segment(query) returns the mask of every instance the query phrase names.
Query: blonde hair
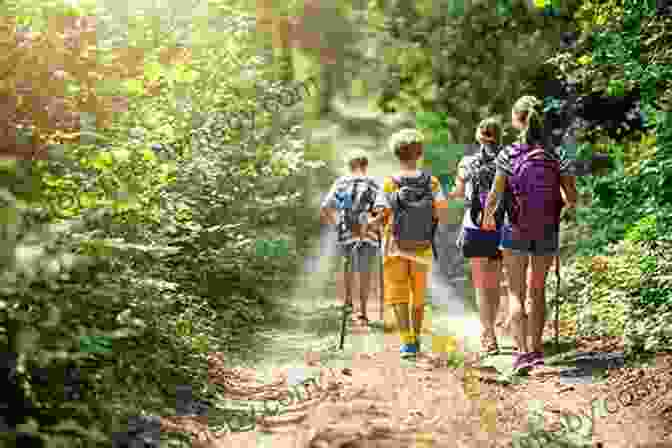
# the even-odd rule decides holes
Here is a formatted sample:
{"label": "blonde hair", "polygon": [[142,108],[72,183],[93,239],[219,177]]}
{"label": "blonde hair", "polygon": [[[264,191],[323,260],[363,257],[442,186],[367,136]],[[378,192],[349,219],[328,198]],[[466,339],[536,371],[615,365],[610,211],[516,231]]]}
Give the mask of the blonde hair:
{"label": "blonde hair", "polygon": [[495,139],[497,144],[501,144],[502,136],[502,127],[500,122],[497,118],[493,117],[489,117],[481,121],[478,125],[475,132],[475,137],[476,141],[479,141],[480,135],[482,130],[493,130],[495,133]]}
{"label": "blonde hair", "polygon": [[543,141],[544,137],[544,129],[543,102],[531,95],[526,95],[517,100],[513,107],[513,112],[521,115],[521,120],[525,121],[525,126],[521,131],[519,138],[519,143],[530,143]]}
{"label": "blonde hair", "polygon": [[424,143],[424,137],[422,133],[416,129],[406,128],[408,129],[403,129],[392,135],[389,142],[389,148],[395,155],[395,156],[401,160],[412,160],[413,156],[409,150],[412,145]]}

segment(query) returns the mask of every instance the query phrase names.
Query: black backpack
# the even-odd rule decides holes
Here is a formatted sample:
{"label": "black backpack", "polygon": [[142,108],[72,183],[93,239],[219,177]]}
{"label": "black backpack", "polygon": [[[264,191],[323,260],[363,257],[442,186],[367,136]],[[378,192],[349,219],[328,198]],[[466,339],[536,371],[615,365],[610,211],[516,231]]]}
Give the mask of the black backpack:
{"label": "black backpack", "polygon": [[[479,179],[475,175],[471,180],[471,185],[472,191],[471,198],[464,205],[469,208],[470,217],[473,223],[479,227],[482,225],[483,213],[490,188],[484,188],[487,183],[491,185],[494,180],[494,176],[491,177],[486,175],[487,179]],[[506,200],[499,203],[495,213],[496,228],[500,228],[504,221],[506,209]],[[507,194],[504,199],[508,198]]]}
{"label": "black backpack", "polygon": [[[484,206],[495,177],[495,169],[486,165],[489,161],[484,160],[478,144],[472,145],[474,156],[473,163],[476,163],[475,171],[472,175],[469,183],[472,191],[471,198],[465,201],[465,206],[469,211],[472,222],[476,225],[480,227],[482,223]],[[507,191],[504,195],[504,200],[499,203],[495,213],[495,220],[498,228],[503,224],[505,213],[508,207],[510,193]]]}
{"label": "black backpack", "polygon": [[357,224],[362,224],[373,208],[378,191],[378,187],[373,180],[369,179],[364,180],[359,178],[346,178],[337,186],[335,196],[338,213],[338,242],[343,242],[347,241],[353,237],[353,226]]}
{"label": "black backpack", "polygon": [[392,177],[393,182],[398,186],[398,190],[393,193],[391,203],[393,214],[392,234],[400,249],[409,250],[426,249],[433,246],[434,233],[436,229],[433,214],[433,198],[431,184],[431,176],[423,172],[420,177]]}
{"label": "black backpack", "polygon": [[[495,177],[495,170],[485,165],[481,155],[476,154],[473,163],[477,164],[472,169],[469,185],[471,189],[471,197],[465,201],[465,208],[476,228],[462,227],[456,243],[465,258],[480,257],[489,257],[496,256],[499,252],[500,235],[498,231],[494,232],[482,230],[483,213],[488,195]],[[507,190],[495,211],[495,218],[496,228],[500,229],[503,224],[510,202],[510,194]]]}

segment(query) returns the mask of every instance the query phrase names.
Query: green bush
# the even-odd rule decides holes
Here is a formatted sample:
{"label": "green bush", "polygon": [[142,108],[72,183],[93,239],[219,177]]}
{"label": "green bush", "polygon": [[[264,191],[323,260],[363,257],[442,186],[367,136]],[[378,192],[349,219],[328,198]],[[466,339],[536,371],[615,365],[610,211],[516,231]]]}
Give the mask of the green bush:
{"label": "green bush", "polygon": [[[606,256],[578,256],[570,266],[564,268],[562,294],[564,299],[561,309],[561,318],[568,320],[576,320],[581,335],[623,336],[627,353],[663,351],[672,349],[672,245],[652,247],[633,241],[623,241],[608,247]],[[643,227],[651,225],[649,219],[641,221]],[[556,283],[549,278],[549,286]]]}

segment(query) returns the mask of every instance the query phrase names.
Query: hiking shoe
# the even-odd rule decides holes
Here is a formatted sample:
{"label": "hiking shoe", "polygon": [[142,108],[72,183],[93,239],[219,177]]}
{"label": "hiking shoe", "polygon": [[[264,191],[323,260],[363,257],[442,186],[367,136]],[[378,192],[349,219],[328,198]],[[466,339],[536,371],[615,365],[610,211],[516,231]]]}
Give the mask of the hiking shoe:
{"label": "hiking shoe", "polygon": [[353,318],[354,321],[363,326],[369,326],[370,322],[367,316],[366,317],[362,312],[356,314]]}
{"label": "hiking shoe", "polygon": [[532,352],[529,357],[528,361],[531,367],[536,367],[543,366],[545,365],[544,361],[544,357],[542,352]]}
{"label": "hiking shoe", "polygon": [[400,350],[401,356],[404,357],[411,357],[417,355],[418,349],[418,348],[417,344],[413,343],[414,344],[402,344]]}
{"label": "hiking shoe", "polygon": [[530,370],[536,367],[544,366],[543,352],[531,352],[520,355],[514,363],[514,370],[521,372]]}
{"label": "hiking shoe", "polygon": [[532,355],[532,353],[520,353],[514,356],[513,370],[518,370],[522,368],[527,366]]}

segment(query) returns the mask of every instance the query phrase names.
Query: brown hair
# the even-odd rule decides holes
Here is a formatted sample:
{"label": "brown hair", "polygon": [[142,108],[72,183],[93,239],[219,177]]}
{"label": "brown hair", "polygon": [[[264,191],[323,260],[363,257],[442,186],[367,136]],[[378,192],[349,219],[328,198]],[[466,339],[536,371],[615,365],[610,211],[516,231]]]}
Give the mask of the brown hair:
{"label": "brown hair", "polygon": [[422,143],[418,142],[407,144],[402,144],[395,148],[394,152],[397,158],[401,161],[405,162],[418,160],[422,154]]}
{"label": "brown hair", "polygon": [[349,168],[353,171],[359,169],[364,169],[368,167],[368,158],[364,157],[360,158],[357,158],[353,159],[348,162]]}

